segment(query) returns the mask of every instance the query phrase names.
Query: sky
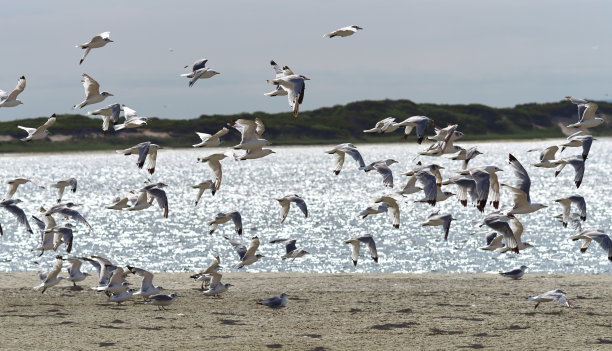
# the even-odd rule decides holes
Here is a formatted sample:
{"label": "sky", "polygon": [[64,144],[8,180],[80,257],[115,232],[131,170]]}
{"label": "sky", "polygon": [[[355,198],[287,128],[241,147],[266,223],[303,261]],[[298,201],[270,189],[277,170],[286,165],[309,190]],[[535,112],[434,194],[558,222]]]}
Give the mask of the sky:
{"label": "sky", "polygon": [[[408,99],[418,103],[461,104],[478,103],[498,107],[510,107],[521,103],[558,101],[567,95],[596,100],[610,99],[612,77],[612,22],[609,18],[612,8],[611,1],[492,1],[488,0],[362,1],[358,0],[326,1],[148,1],[0,1],[0,21],[3,31],[0,54],[0,89],[11,92],[21,74],[27,77],[27,87],[19,98],[24,104],[13,108],[0,108],[0,121],[75,112],[71,107],[85,99],[80,74],[87,73],[99,82],[102,90],[115,94],[104,101],[76,112],[84,114],[112,103],[122,103],[136,110],[140,116],[187,119],[205,115],[263,111],[271,113],[291,111],[286,97],[268,97],[263,94],[274,89],[266,80],[275,78],[269,63],[271,59],[309,78],[301,111],[365,100]],[[188,71],[182,67],[207,57],[209,67],[221,73],[188,88],[188,79],[178,76]],[[105,31],[110,31],[113,42],[102,48],[92,50],[82,65],[78,64],[84,50],[74,47]],[[323,34],[348,25],[360,25],[363,30],[347,38],[322,38]]]}

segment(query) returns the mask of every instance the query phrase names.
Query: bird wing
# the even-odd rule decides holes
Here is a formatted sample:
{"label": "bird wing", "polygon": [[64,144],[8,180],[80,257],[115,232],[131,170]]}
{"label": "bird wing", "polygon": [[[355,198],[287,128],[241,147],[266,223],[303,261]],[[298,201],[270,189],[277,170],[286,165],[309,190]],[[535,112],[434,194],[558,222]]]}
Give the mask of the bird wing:
{"label": "bird wing", "polygon": [[595,114],[598,108],[598,104],[591,102],[589,102],[585,104],[585,109],[582,115],[580,122],[583,122],[588,120],[592,120],[595,118]]}
{"label": "bird wing", "polygon": [[149,142],[144,142],[137,145],[136,145],[138,152],[138,158],[137,162],[138,168],[142,168],[144,165],[144,163],[149,151],[151,143]]}
{"label": "bird wing", "polygon": [[[215,133],[212,137],[216,138],[220,138],[221,136],[226,135],[229,131],[230,130],[224,127],[222,129]],[[198,134],[200,134],[199,132]]]}
{"label": "bird wing", "polygon": [[470,172],[476,184],[475,189],[478,210],[483,211],[485,206],[487,202],[490,186],[490,174],[486,171],[478,169]]}
{"label": "bird wing", "polygon": [[585,169],[585,162],[581,158],[579,159],[573,159],[569,161],[569,162],[573,167],[575,171],[575,176],[574,180],[576,184],[577,187],[579,187],[582,181]]}
{"label": "bird wing", "polygon": [[529,203],[528,197],[526,193],[520,189],[505,184],[501,184],[511,192],[513,197],[514,207],[520,207],[524,205]]}
{"label": "bird wing", "polygon": [[168,201],[166,193],[163,189],[155,188],[151,188],[153,189],[146,189],[147,193],[155,198],[160,208],[164,210],[163,214],[164,218],[168,218]]}
{"label": "bird wing", "polygon": [[357,162],[358,162],[360,167],[365,167],[365,164],[359,151],[355,148],[354,148],[347,147],[342,150],[347,154],[348,154]]}
{"label": "bird wing", "polygon": [[73,193],[76,192],[77,188],[77,182],[76,178],[70,178],[69,180],[69,184]]}
{"label": "bird wing", "polygon": [[445,237],[444,235],[445,240],[447,240],[449,233],[450,226],[452,221],[452,216],[450,215],[446,215],[441,217],[443,223],[442,227],[444,232]]}
{"label": "bird wing", "polygon": [[25,89],[26,85],[26,80],[24,76],[22,76],[18,81],[16,88],[8,95],[7,100],[15,100],[20,93]]}
{"label": "bird wing", "polygon": [[305,217],[308,217],[308,211],[307,206],[304,200],[300,197],[296,195],[290,197],[290,201],[296,204],[296,205],[303,213]]}
{"label": "bird wing", "polygon": [[517,186],[516,187],[524,192],[526,196],[526,201],[530,204],[530,199],[529,195],[531,182],[529,176],[527,172],[519,161],[511,154],[509,154],[509,162],[513,168],[515,176],[518,178]]}
{"label": "bird wing", "polygon": [[279,205],[281,206],[280,211],[281,220],[281,224],[283,223],[288,215],[288,213],[290,209],[290,201],[289,201],[285,198],[281,198],[283,199],[279,199]]}
{"label": "bird wing", "polygon": [[56,121],[56,118],[54,113],[44,124],[36,129],[35,133],[41,133],[46,130],[53,125]]}
{"label": "bird wing", "polygon": [[584,197],[577,195],[573,196],[570,196],[568,199],[577,206],[580,216],[584,219],[582,220],[586,220],[586,211],[587,213],[586,204]]}
{"label": "bird wing", "polygon": [[12,205],[7,205],[3,207],[7,208],[5,209],[15,216],[20,224],[24,225],[29,233],[33,233],[33,232],[28,222],[27,217],[24,211],[20,208],[15,205],[11,204]]}
{"label": "bird wing", "polygon": [[[62,259],[60,255],[56,260],[56,262],[52,268],[48,273],[44,281],[46,282],[48,281],[52,281],[56,279],[62,268]],[[40,273],[39,276],[40,278]]]}
{"label": "bird wing", "polygon": [[369,249],[372,260],[373,259],[377,262],[378,259],[376,247],[373,237],[369,235],[365,235],[367,236],[360,236],[360,237],[356,239],[367,245]]}
{"label": "bird wing", "polygon": [[201,59],[196,61],[195,61],[192,66],[192,71],[194,72],[200,69],[205,68],[205,64],[206,64],[208,60],[206,59]]}
{"label": "bird wing", "polygon": [[68,272],[71,276],[72,275],[75,273],[80,271],[81,267],[83,262],[79,259],[75,258],[68,258],[65,260],[69,262]]}
{"label": "bird wing", "polygon": [[236,212],[232,212],[228,213],[228,215],[232,220],[235,226],[235,228],[236,232],[240,235],[242,235],[242,223],[241,216],[239,212],[235,211]]}
{"label": "bird wing", "polygon": [[252,120],[242,119],[238,119],[234,121],[230,124],[240,132],[242,137],[241,140],[241,144],[251,140],[257,139],[256,128],[257,130],[257,124]]}
{"label": "bird wing", "polygon": [[152,282],[154,274],[150,272],[140,268],[132,267],[128,267],[128,268],[132,273],[141,277],[142,277],[141,290],[142,291],[149,290],[147,289],[153,288],[153,284]]}
{"label": "bird wing", "polygon": [[109,287],[111,285],[121,285],[124,281],[124,271],[122,267],[116,267],[111,274],[108,283]]}
{"label": "bird wing", "polygon": [[58,210],[56,212],[65,216],[69,217],[78,222],[86,225],[90,228],[92,227],[91,226],[83,216],[77,211],[73,209],[69,208],[62,208]]}
{"label": "bird wing", "polygon": [[555,145],[546,148],[540,153],[540,157],[539,157],[541,162],[553,160],[555,159],[555,156],[559,148]]}
{"label": "bird wing", "polygon": [[334,156],[335,164],[335,168],[333,172],[337,175],[338,174],[339,174],[342,169],[344,163],[345,157],[345,152],[341,150],[333,149],[335,150],[328,151],[328,153],[332,153]]}
{"label": "bird wing", "polygon": [[209,285],[209,289],[213,289],[222,283],[221,282],[222,274],[215,271],[208,274],[211,276],[211,281]]}
{"label": "bird wing", "polygon": [[383,183],[384,185],[389,187],[393,187],[393,175],[391,170],[387,165],[383,163],[379,163],[374,166],[374,168],[377,172],[383,176]]}
{"label": "bird wing", "polygon": [[230,242],[238,254],[240,259],[242,260],[242,259],[245,255],[247,253],[247,249],[245,245],[242,243],[236,241],[226,236],[223,236],[224,238]]}
{"label": "bird wing", "polygon": [[219,190],[221,184],[222,178],[222,167],[219,161],[217,160],[209,160],[208,163],[209,166],[215,175],[216,178],[215,183],[215,190]]}
{"label": "bird wing", "polygon": [[99,95],[99,83],[87,74],[83,73],[82,75],[84,79],[82,80],[85,91],[86,99],[89,98],[93,96]]}
{"label": "bird wing", "polygon": [[420,171],[415,174],[417,180],[423,184],[423,189],[427,202],[434,205],[437,197],[437,192],[436,177],[430,173],[426,171]]}
{"label": "bird wing", "polygon": [[253,237],[250,245],[246,253],[245,254],[246,257],[250,257],[255,256],[255,253],[260,243],[258,237]]}
{"label": "bird wing", "polygon": [[265,126],[263,122],[260,118],[255,118],[256,129],[256,133],[260,138],[265,131]]}
{"label": "bird wing", "polygon": [[126,121],[136,118],[137,118],[137,112],[134,110],[126,106],[124,106],[123,109],[124,113],[124,117]]}

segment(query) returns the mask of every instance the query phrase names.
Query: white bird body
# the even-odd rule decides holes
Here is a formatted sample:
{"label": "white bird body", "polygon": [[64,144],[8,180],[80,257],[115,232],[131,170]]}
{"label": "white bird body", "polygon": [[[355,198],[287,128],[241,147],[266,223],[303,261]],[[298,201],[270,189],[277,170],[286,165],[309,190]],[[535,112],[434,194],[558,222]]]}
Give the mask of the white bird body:
{"label": "white bird body", "polygon": [[7,192],[5,195],[3,201],[9,200],[13,197],[17,190],[19,186],[25,184],[29,182],[36,184],[39,188],[43,189],[46,187],[39,185],[38,181],[32,180],[34,179],[24,178],[14,178],[16,179],[11,179],[5,182],[9,185],[8,186]]}
{"label": "white bird body", "polygon": [[256,262],[264,256],[256,253],[260,243],[258,237],[256,236],[252,238],[249,248],[247,249],[245,245],[239,242],[233,240],[226,236],[223,237],[230,242],[238,254],[241,261],[236,265],[236,268],[241,268],[245,266],[250,265]]}
{"label": "white bird body", "polygon": [[47,272],[42,270],[36,261],[35,263],[38,268],[38,276],[41,281],[40,285],[34,287],[35,290],[39,290],[42,289],[41,293],[43,293],[49,288],[58,284],[64,277],[58,276],[62,268],[63,261],[62,256],[56,256],[56,262],[52,268]]}
{"label": "white bird body", "polygon": [[15,89],[9,94],[2,90],[0,90],[0,107],[15,107],[23,103],[17,99],[18,95],[22,93],[26,86],[26,81],[25,76],[21,76]]}
{"label": "white bird body", "polygon": [[350,239],[344,241],[344,243],[351,245],[351,258],[353,263],[356,267],[358,259],[360,250],[360,244],[363,243],[368,246],[371,258],[373,259],[375,263],[378,263],[378,257],[376,247],[374,240],[372,236],[368,234],[369,235],[359,235],[355,236]]}
{"label": "white bird body", "polygon": [[538,307],[541,302],[546,302],[555,301],[563,306],[568,307],[572,307],[572,305],[566,297],[563,291],[556,289],[534,297],[528,297],[526,301],[535,301],[537,302],[534,309]]}
{"label": "white bird body", "polygon": [[[191,78],[189,83],[189,87],[192,87],[195,82],[199,79],[205,79],[213,77],[215,75],[220,73],[209,68],[205,66],[207,59],[200,59],[195,62],[192,66],[192,72],[185,74],[179,75],[182,77]],[[186,69],[189,66],[185,66]]]}
{"label": "white bird body", "polygon": [[144,142],[136,145],[130,148],[123,150],[117,150],[116,152],[127,156],[134,154],[138,154],[138,158],[137,163],[138,168],[142,169],[147,158],[148,155],[147,171],[151,174],[153,174],[155,170],[157,154],[158,150],[162,147],[156,144],[152,144],[151,142]]}
{"label": "white bird body", "polygon": [[82,272],[81,271],[82,262],[80,259],[74,258],[67,258],[69,259],[65,259],[69,262],[70,265],[67,269],[69,276],[65,279],[72,281],[74,286],[76,286],[76,283],[84,280],[90,274]]}
{"label": "white bird body", "polygon": [[334,31],[330,33],[324,34],[323,37],[332,38],[337,36],[340,37],[346,37],[355,34],[358,30],[362,30],[363,28],[356,25],[350,25],[352,26],[343,27]]}
{"label": "white bird body", "polygon": [[209,288],[202,293],[206,296],[218,296],[223,293],[227,291],[232,284],[225,284],[221,283],[222,274],[215,271],[206,274],[211,278],[210,281]]}
{"label": "white bird body", "polygon": [[379,121],[375,124],[374,128],[366,130],[363,130],[364,133],[376,133],[380,134],[385,133],[391,133],[395,131],[401,127],[398,123],[395,123],[395,118],[393,117],[388,117],[384,119]]}
{"label": "white bird body", "polygon": [[557,166],[556,164],[551,162],[557,158],[555,156],[559,148],[555,145],[553,145],[541,150],[535,149],[528,150],[528,152],[540,151],[539,162],[531,165],[536,167],[549,168],[553,168]]}
{"label": "white bird body", "polygon": [[515,175],[518,179],[517,187],[513,187],[505,184],[500,184],[511,192],[513,197],[513,207],[505,214],[528,214],[549,206],[538,203],[532,203],[529,194],[531,182],[528,173],[517,159],[511,154],[509,154],[509,162],[513,167]]}
{"label": "white bird body", "polygon": [[76,192],[77,186],[77,180],[74,178],[70,178],[66,180],[57,181],[59,182],[50,185],[50,187],[59,189],[58,190],[57,204],[58,203],[60,203],[62,199],[64,191],[66,187],[70,186],[72,193]]}
{"label": "white bird body", "polygon": [[125,120],[122,124],[118,124],[114,125],[114,130],[117,131],[128,129],[137,128],[144,125],[147,125],[148,118],[146,117],[137,116],[137,112],[134,110],[124,105],[123,104],[123,108]]}
{"label": "white bird body", "polygon": [[196,132],[196,133],[199,137],[201,140],[201,142],[197,144],[191,145],[194,147],[210,147],[219,146],[220,144],[220,137],[226,135],[229,131],[230,130],[224,127],[213,135],[205,133]]}
{"label": "white bird body", "polygon": [[120,118],[120,113],[123,109],[121,104],[115,103],[117,104],[112,104],[100,109],[93,111],[89,111],[88,115],[100,115],[103,121],[102,130],[103,134],[106,135],[110,127],[110,124],[116,125]]}
{"label": "white bird body", "polygon": [[[566,126],[570,128],[572,127],[577,128],[592,128],[596,127],[605,122],[603,118],[599,117],[595,117],[595,114],[598,108],[598,104],[591,102],[586,102],[584,105],[584,110],[578,122],[573,124]],[[580,111],[580,105],[579,108]]]}
{"label": "white bird body", "polygon": [[99,83],[87,74],[83,73],[82,75],[83,79],[82,81],[85,91],[85,95],[86,97],[84,101],[78,104],[73,106],[74,109],[78,108],[82,108],[85,106],[98,103],[103,101],[109,96],[113,96],[113,94],[106,92],[100,93],[99,88],[100,88]]}
{"label": "white bird body", "polygon": [[[271,60],[270,63],[275,72],[275,79],[277,79],[286,76],[295,75],[288,66],[281,67],[273,60]],[[266,96],[284,96],[289,93],[278,84],[277,83],[275,90],[264,94]]]}
{"label": "white bird body", "polygon": [[307,206],[304,200],[300,196],[296,194],[291,194],[293,195],[288,195],[282,198],[277,199],[281,208],[280,212],[281,216],[281,225],[285,220],[289,212],[290,208],[290,204],[293,203],[304,213],[304,217],[308,218],[308,211]]}
{"label": "white bird body", "polygon": [[196,185],[192,185],[191,187],[195,189],[198,189],[198,193],[196,197],[195,203],[196,207],[200,199],[204,192],[208,189],[210,190],[213,196],[214,196],[216,192],[215,187],[215,183],[211,180],[209,179]]}
{"label": "white bird body", "polygon": [[[436,135],[428,137],[426,138],[429,140],[440,141],[444,141],[448,135],[448,131],[454,126],[450,125],[444,128],[435,128]],[[465,134],[463,133],[455,130],[450,138],[450,141],[454,141],[460,138]]]}
{"label": "white bird body", "polygon": [[293,113],[294,117],[297,117],[299,112],[299,106],[303,101],[305,89],[305,81],[310,79],[302,75],[297,75],[293,74],[280,77],[272,80],[268,80],[268,83],[274,84],[279,86],[287,92],[288,100],[289,104],[293,109]]}
{"label": "white bird body", "polygon": [[111,32],[104,32],[95,36],[88,42],[80,45],[76,45],[77,48],[86,49],[83,56],[79,63],[81,65],[85,58],[87,56],[91,49],[95,48],[99,48],[104,46],[110,42],[114,42],[109,37]]}
{"label": "white bird body", "polygon": [[425,137],[425,131],[429,122],[429,118],[425,116],[412,116],[399,123],[396,123],[396,126],[401,127],[405,127],[404,139],[406,139],[412,130],[416,128],[417,143],[420,145]]}
{"label": "white bird body", "polygon": [[455,220],[451,214],[441,214],[437,211],[432,213],[428,216],[427,221],[420,223],[421,226],[442,226],[444,234],[444,240],[448,240],[448,236],[451,223],[452,220]]}
{"label": "white bird body", "polygon": [[125,291],[118,293],[113,293],[107,301],[108,302],[116,302],[118,305],[122,302],[126,301],[132,297],[135,291],[135,289],[129,289]]}
{"label": "white bird body", "polygon": [[198,162],[207,163],[213,172],[215,176],[215,191],[219,191],[222,179],[222,167],[220,161],[228,156],[224,153],[215,153],[202,158],[197,159]]}
{"label": "white bird body", "polygon": [[28,134],[28,136],[19,140],[24,141],[28,142],[32,140],[38,140],[46,138],[50,133],[47,129],[53,125],[56,121],[56,116],[54,113],[43,125],[37,128],[33,128],[18,126],[18,128],[25,130]]}
{"label": "white bird body", "polygon": [[140,290],[134,293],[134,295],[140,295],[144,297],[148,297],[151,295],[156,294],[164,288],[160,286],[154,286],[152,280],[153,282],[153,273],[139,268],[128,266],[129,271],[134,274],[142,278],[141,286]]}
{"label": "white bird body", "polygon": [[345,154],[347,154],[353,158],[359,165],[360,168],[366,166],[360,153],[353,144],[349,143],[337,145],[334,149],[325,152],[334,155],[335,161],[335,168],[333,171],[335,175],[338,175],[342,169],[344,162],[345,158]]}

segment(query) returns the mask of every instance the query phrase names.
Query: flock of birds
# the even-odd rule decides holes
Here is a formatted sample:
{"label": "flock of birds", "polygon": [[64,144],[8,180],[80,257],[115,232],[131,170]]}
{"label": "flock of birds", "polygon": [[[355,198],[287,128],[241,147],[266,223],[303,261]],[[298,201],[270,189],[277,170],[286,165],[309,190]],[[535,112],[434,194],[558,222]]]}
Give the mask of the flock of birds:
{"label": "flock of birds", "polygon": [[[468,203],[483,215],[487,206],[493,207],[477,225],[489,227],[483,250],[519,253],[533,245],[522,240],[523,227],[517,216],[533,213],[548,206],[531,200],[530,194],[531,181],[528,172],[514,155],[509,154],[508,161],[515,177],[514,186],[499,182],[497,175],[503,169],[492,164],[469,168],[470,162],[482,153],[475,147],[465,149],[454,142],[463,136],[456,124],[442,128],[435,127],[436,135],[426,138],[434,142],[418,155],[432,157],[453,154],[452,160],[462,161],[462,166],[456,175],[443,179],[441,172],[444,168],[435,163],[425,164],[417,163],[412,170],[401,174],[409,178],[402,190],[374,198],[373,204],[359,213],[362,218],[382,213],[388,213],[394,228],[400,228],[399,199],[412,194],[423,194],[423,198],[415,201],[434,206],[455,196],[467,211]],[[43,292],[67,278],[75,286],[89,275],[80,270],[85,261],[96,269],[98,285],[92,290],[107,293],[109,302],[121,303],[136,295],[142,296],[148,303],[164,308],[173,302],[178,294],[160,294],[163,288],[153,284],[153,274],[145,269],[130,266],[126,269],[101,256],[63,258],[57,254],[55,264],[47,271],[38,266],[41,284],[35,287]],[[240,143],[227,152],[211,154],[196,160],[208,164],[213,177],[193,186],[197,191],[195,207],[208,189],[213,197],[222,188],[222,161],[228,157],[238,160],[251,160],[265,157],[275,152],[265,147],[271,144],[262,136],[265,131],[264,121],[257,118],[253,120],[237,119],[213,134],[197,133],[201,141],[192,147],[212,147],[221,145],[221,139],[232,127],[241,133]],[[40,208],[42,219],[31,215],[41,232],[41,243],[34,252],[56,251],[64,243],[67,254],[71,252],[75,224],[68,222],[58,225],[55,218],[64,218],[92,228],[86,219],[74,208],[79,206],[71,202],[62,203],[63,192],[68,186],[73,193],[77,190],[77,179],[71,178],[50,185],[58,189],[57,204],[48,209]],[[532,166],[556,169],[555,176],[568,164],[575,168],[575,188],[580,187],[593,137],[580,130],[568,137],[566,142],[540,150],[539,162]],[[563,212],[558,218],[565,228],[569,222],[578,232],[569,239],[584,241],[580,252],[585,252],[592,241],[598,242],[612,262],[612,241],[602,230],[581,229],[581,222],[586,220],[586,201],[580,194],[554,200],[562,206]],[[112,210],[139,211],[149,208],[156,202],[164,218],[168,218],[169,208],[164,183],[147,180],[145,186],[118,197],[106,208]],[[364,172],[376,171],[381,176],[384,187],[394,188],[394,178],[391,166],[398,161],[392,159],[380,160],[366,164],[356,146],[351,143],[343,143],[326,152],[334,156],[335,166],[332,173],[339,175],[344,165],[345,155],[349,155]],[[276,88],[264,96],[286,96],[296,118],[303,99],[307,77],[294,74],[290,68],[270,61],[276,77],[268,82]],[[125,105],[116,103],[88,113],[101,116],[104,135],[112,127],[115,131],[146,126],[147,120]],[[404,139],[414,130],[419,145],[425,140],[427,127],[433,122],[427,116],[412,116],[398,123],[393,117],[385,118],[363,133],[392,133],[404,127]],[[218,255],[209,265],[192,276],[201,286],[204,296],[218,296],[232,285],[222,283],[220,260]],[[9,188],[0,206],[10,212],[28,232],[33,233],[25,213],[18,205],[22,200],[12,198],[20,185],[31,182],[43,187],[35,179],[19,178],[7,181]],[[159,146],[148,141],[116,152],[125,155],[137,155],[137,167],[142,169],[146,163],[147,173],[154,175]],[[567,96],[569,101],[577,105],[579,122],[567,126],[585,129],[599,126],[604,120],[595,116],[597,104]],[[238,268],[254,264],[263,256],[257,253],[260,242],[256,235],[248,245],[224,235],[237,252],[239,259]],[[85,100],[73,107],[80,108],[101,102],[113,94],[101,91],[98,82],[84,72]],[[372,260],[378,262],[375,238],[370,234],[353,236],[343,242],[350,245],[353,264],[357,265],[361,244],[367,246]],[[232,221],[237,235],[242,235],[242,219],[239,211],[219,213],[207,223],[211,235],[218,226]],[[288,217],[292,204],[308,217],[306,201],[296,193],[278,199],[281,224]],[[191,72],[180,76],[188,78],[190,88],[199,79],[210,78],[220,73],[206,67],[207,59],[200,59],[191,66]],[[433,211],[420,225],[425,226],[441,226],[446,241],[451,231],[452,214]],[[294,260],[308,254],[305,249],[297,246],[294,238],[279,238],[269,243],[285,245],[285,253],[281,258]],[[22,103],[16,98],[25,89],[26,81],[23,75],[10,95],[0,90],[0,107],[15,107]],[[39,128],[18,127],[29,133],[22,141],[45,139],[57,117],[53,115]],[[77,47],[85,50],[80,65],[92,48],[100,48],[111,42],[108,31]],[[555,300],[566,306],[571,306],[562,291],[556,290],[528,299],[539,302]],[[363,28],[350,25],[323,36],[328,38],[349,36]],[[286,303],[286,293],[278,297],[262,300],[261,304],[272,307],[283,307]],[[142,277],[140,290],[131,289],[126,279],[131,274]],[[500,274],[513,279],[520,279],[528,267],[522,266],[518,269]],[[570,157],[559,157],[560,151],[579,146],[583,153]],[[512,200],[508,205],[501,207],[501,188],[508,190]],[[456,193],[441,190],[443,186],[456,185]],[[66,260],[69,277],[59,276]],[[124,122],[119,124],[123,112]],[[244,150],[237,155],[234,150]]]}

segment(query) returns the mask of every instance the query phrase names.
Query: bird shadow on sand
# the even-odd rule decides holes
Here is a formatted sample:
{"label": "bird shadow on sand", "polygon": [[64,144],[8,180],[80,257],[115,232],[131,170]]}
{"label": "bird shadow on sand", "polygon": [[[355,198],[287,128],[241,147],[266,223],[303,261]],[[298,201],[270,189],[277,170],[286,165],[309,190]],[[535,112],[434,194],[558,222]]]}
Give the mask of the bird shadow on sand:
{"label": "bird shadow on sand", "polygon": [[379,325],[374,325],[370,327],[370,329],[381,330],[389,330],[396,329],[409,328],[415,325],[417,325],[420,323],[412,322],[405,322],[401,323],[390,323]]}
{"label": "bird shadow on sand", "polygon": [[227,325],[247,325],[246,323],[242,323],[242,322],[238,320],[224,319],[219,319],[220,324]]}
{"label": "bird shadow on sand", "polygon": [[464,332],[463,331],[459,331],[443,330],[436,328],[430,328],[430,334],[425,334],[429,336],[438,335],[457,335],[464,334]]}
{"label": "bird shadow on sand", "polygon": [[485,346],[481,344],[469,344],[471,345],[460,346],[456,346],[457,348],[462,349],[481,349],[485,348]]}

